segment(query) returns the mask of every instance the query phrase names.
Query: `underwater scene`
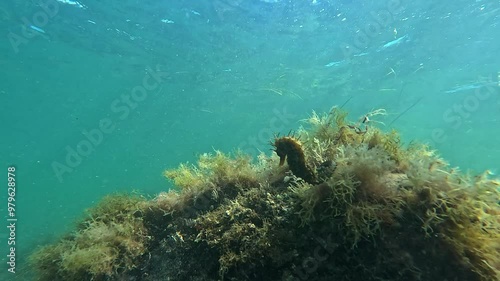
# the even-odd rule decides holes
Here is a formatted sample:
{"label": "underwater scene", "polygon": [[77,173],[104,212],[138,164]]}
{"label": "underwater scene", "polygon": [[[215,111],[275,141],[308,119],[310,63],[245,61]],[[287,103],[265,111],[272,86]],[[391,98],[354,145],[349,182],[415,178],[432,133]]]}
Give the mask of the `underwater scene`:
{"label": "underwater scene", "polygon": [[148,1],[126,0],[11,0],[0,2],[0,126],[0,157],[3,179],[0,206],[3,221],[0,233],[1,280],[42,281],[151,281],[158,280],[375,281],[491,281],[500,280],[500,2],[495,0],[419,1],[397,0],[206,0]]}

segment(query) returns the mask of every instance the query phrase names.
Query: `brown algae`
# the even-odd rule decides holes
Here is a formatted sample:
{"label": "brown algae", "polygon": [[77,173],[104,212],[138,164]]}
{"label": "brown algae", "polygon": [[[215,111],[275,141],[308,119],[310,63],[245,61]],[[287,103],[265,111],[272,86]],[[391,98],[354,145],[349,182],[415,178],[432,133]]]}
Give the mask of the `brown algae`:
{"label": "brown algae", "polygon": [[300,129],[296,135],[276,139],[273,144],[276,155],[260,155],[257,162],[238,152],[233,157],[219,152],[201,155],[197,165],[182,164],[179,168],[166,171],[165,176],[173,181],[178,188],[160,194],[149,200],[130,195],[110,195],[89,211],[88,217],[79,223],[76,229],[53,244],[38,248],[30,258],[40,280],[346,280],[446,280],[483,281],[500,280],[500,224],[499,183],[488,172],[473,177],[458,172],[426,146],[414,144],[404,148],[396,132],[383,132],[366,119],[353,124],[346,121],[347,113],[334,109],[326,115],[314,114],[306,120],[309,127]]}

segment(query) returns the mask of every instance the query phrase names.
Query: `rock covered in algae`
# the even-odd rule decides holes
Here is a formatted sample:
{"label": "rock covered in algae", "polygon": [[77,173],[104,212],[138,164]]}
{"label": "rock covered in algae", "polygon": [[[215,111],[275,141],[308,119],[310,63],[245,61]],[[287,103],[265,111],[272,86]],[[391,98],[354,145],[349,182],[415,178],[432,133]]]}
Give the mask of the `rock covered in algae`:
{"label": "rock covered in algae", "polygon": [[350,280],[485,280],[500,280],[500,225],[499,182],[491,178],[488,172],[475,176],[465,175],[450,167],[432,151],[422,145],[401,146],[397,132],[386,133],[372,126],[368,119],[377,114],[372,113],[353,124],[345,120],[347,114],[336,109],[322,116],[312,113],[306,129],[301,128],[296,134],[278,138],[272,142],[276,153],[270,156],[260,155],[254,164],[248,156],[237,153],[231,157],[219,152],[202,155],[196,165],[183,164],[179,168],[166,171],[165,176],[173,181],[177,188],[160,194],[150,200],[124,195],[106,197],[98,206],[91,209],[89,218],[82,221],[76,230],[56,243],[39,249],[30,257],[40,280]]}

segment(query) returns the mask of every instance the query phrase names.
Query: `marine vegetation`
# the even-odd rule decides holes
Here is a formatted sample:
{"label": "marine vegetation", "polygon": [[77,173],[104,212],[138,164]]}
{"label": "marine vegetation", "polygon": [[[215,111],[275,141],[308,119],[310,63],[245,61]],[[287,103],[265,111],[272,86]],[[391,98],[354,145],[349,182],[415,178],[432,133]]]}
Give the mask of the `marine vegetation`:
{"label": "marine vegetation", "polygon": [[396,131],[384,132],[379,118],[385,114],[384,110],[372,111],[354,122],[347,121],[347,113],[334,107],[331,112],[321,115],[313,113],[296,133],[271,140],[273,154],[260,154],[256,161],[240,152],[225,154],[218,151],[200,156],[197,165],[182,164],[177,168],[168,170],[163,174],[177,186],[149,200],[133,195],[111,195],[91,209],[75,230],[53,244],[39,248],[30,256],[39,280],[268,280],[362,281],[389,280],[448,280],[485,281],[500,280],[500,184],[488,171],[478,175],[469,175],[451,167],[426,145],[414,143],[403,145]]}
{"label": "marine vegetation", "polygon": [[147,245],[150,238],[141,218],[139,206],[144,200],[134,195],[116,194],[104,197],[97,205],[87,211],[86,217],[79,222],[75,231],[63,237],[58,243],[42,247],[30,256],[30,260],[36,267],[38,271],[38,280],[114,280],[120,272],[127,271],[131,272],[135,271],[143,256],[147,251]]}

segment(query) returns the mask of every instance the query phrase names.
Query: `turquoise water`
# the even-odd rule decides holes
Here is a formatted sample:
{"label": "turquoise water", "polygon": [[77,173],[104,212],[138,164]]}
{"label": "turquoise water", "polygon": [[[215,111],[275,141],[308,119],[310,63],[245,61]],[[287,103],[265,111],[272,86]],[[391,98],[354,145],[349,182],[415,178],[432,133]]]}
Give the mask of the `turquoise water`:
{"label": "turquoise water", "polygon": [[[151,196],[172,186],[162,176],[162,171],[187,161],[194,162],[198,154],[219,150],[230,152],[238,148],[255,156],[259,150],[269,153],[268,142],[275,133],[297,129],[312,110],[323,113],[335,105],[344,105],[353,121],[373,109],[384,108],[389,115],[375,118],[382,128],[400,130],[406,143],[412,140],[428,143],[453,165],[465,171],[499,170],[500,77],[500,3],[496,1],[455,1],[451,4],[422,1],[266,1],[215,0],[211,1],[79,1],[48,1],[3,1],[0,5],[0,52],[0,118],[1,124],[0,155],[6,183],[8,166],[16,166],[16,276],[18,280],[30,280],[25,258],[37,246],[52,242],[69,229],[84,210],[108,193],[135,190]],[[4,226],[0,236],[2,263],[1,280],[12,280],[14,276],[7,272],[8,234]],[[5,184],[0,209],[7,225],[7,188]]]}

